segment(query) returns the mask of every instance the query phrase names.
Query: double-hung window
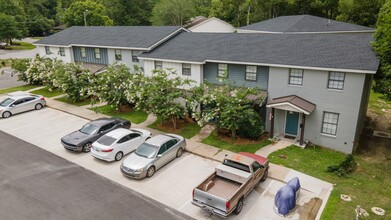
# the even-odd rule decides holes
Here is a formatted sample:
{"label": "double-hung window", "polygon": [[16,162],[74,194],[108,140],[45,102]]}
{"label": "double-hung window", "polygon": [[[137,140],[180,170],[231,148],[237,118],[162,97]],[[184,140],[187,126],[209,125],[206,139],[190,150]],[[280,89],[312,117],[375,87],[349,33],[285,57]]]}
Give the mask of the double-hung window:
{"label": "double-hung window", "polygon": [[117,61],[121,61],[122,59],[122,50],[118,49],[115,49],[115,60]]}
{"label": "double-hung window", "polygon": [[139,62],[138,56],[141,52],[142,51],[132,50],[132,62],[137,63]]}
{"label": "double-hung window", "polygon": [[326,88],[332,89],[343,90],[344,87],[345,73],[341,72],[330,72],[329,75],[328,83],[328,87]]}
{"label": "double-hung window", "polygon": [[323,117],[322,128],[321,132],[325,134],[331,135],[335,136],[337,132],[338,121],[339,119],[339,114],[337,113],[328,112],[324,112]]}
{"label": "double-hung window", "polygon": [[60,56],[65,56],[65,50],[62,46],[61,48],[60,46],[59,51]]}
{"label": "double-hung window", "polygon": [[50,55],[51,54],[50,47],[46,46],[45,45],[45,49],[46,55]]}
{"label": "double-hung window", "polygon": [[218,64],[218,70],[217,77],[222,78],[228,78],[228,64]]}
{"label": "double-hung window", "polygon": [[289,76],[289,85],[302,85],[303,83],[303,74],[304,70],[302,69],[290,69]]}
{"label": "double-hung window", "polygon": [[85,47],[81,47],[80,50],[81,57],[85,58],[86,56],[86,48]]}
{"label": "double-hung window", "polygon": [[94,50],[95,54],[95,58],[98,59],[102,58],[101,57],[100,53],[100,49],[99,48],[95,48]]}
{"label": "double-hung window", "polygon": [[183,63],[182,66],[182,75],[189,75],[190,77],[191,73],[191,64],[185,63]]}
{"label": "double-hung window", "polygon": [[161,61],[156,61],[154,62],[155,66],[155,69],[158,70],[163,70],[163,62]]}
{"label": "double-hung window", "polygon": [[246,66],[246,71],[245,80],[250,81],[257,81],[257,67],[255,66]]}

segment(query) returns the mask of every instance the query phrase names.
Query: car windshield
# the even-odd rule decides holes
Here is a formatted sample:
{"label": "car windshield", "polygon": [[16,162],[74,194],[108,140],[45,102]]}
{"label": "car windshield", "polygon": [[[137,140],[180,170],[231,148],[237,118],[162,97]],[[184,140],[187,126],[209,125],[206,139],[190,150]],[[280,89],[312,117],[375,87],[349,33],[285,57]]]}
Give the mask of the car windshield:
{"label": "car windshield", "polygon": [[83,126],[79,131],[85,134],[90,135],[96,133],[98,129],[98,127],[90,124],[87,124]]}
{"label": "car windshield", "polygon": [[9,98],[6,99],[0,102],[0,106],[5,107],[9,105],[10,104],[16,100]]}
{"label": "car windshield", "polygon": [[153,158],[156,154],[158,150],[158,147],[156,146],[145,143],[143,143],[143,144],[139,146],[135,152],[138,156],[140,156],[148,158]]}
{"label": "car windshield", "polygon": [[116,140],[115,138],[105,135],[103,136],[97,140],[98,143],[103,145],[108,146],[112,145]]}

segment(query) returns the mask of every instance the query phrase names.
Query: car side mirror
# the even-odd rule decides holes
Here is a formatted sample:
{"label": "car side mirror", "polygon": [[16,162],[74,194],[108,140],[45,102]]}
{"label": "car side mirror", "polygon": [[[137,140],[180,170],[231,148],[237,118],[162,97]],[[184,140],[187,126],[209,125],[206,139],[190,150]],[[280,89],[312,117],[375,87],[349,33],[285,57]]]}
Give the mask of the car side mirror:
{"label": "car side mirror", "polygon": [[13,104],[9,107],[15,107],[15,104]]}
{"label": "car side mirror", "polygon": [[161,158],[162,156],[162,154],[158,154],[157,157],[157,158]]}

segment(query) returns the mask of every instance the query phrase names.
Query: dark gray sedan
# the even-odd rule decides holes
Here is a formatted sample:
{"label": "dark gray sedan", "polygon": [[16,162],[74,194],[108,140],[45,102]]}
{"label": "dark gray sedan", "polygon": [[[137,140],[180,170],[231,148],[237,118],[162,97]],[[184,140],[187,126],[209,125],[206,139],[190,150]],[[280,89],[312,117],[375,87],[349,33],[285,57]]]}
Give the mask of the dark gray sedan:
{"label": "dark gray sedan", "polygon": [[186,140],[181,136],[174,134],[167,134],[163,135],[158,135],[151,138],[138,147],[131,155],[124,160],[120,168],[123,174],[129,177],[137,179],[141,179],[145,177],[152,177],[156,171],[174,159],[181,156],[186,147]]}
{"label": "dark gray sedan", "polygon": [[85,125],[79,130],[66,135],[61,138],[61,142],[65,149],[77,152],[89,152],[91,149],[92,143],[105,134],[117,128],[130,128],[131,124],[130,121],[124,119],[118,118],[101,118],[90,122]]}

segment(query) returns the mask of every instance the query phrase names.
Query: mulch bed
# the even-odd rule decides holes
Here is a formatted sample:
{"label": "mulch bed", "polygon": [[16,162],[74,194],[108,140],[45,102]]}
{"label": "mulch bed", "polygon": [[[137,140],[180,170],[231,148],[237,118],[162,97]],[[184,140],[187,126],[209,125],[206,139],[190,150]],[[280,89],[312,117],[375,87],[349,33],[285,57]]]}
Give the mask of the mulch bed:
{"label": "mulch bed", "polygon": [[232,144],[239,145],[240,145],[259,144],[263,142],[267,139],[269,138],[269,134],[267,133],[262,134],[258,140],[254,140],[242,137],[236,136],[236,139],[234,140],[225,132],[219,132],[217,137],[225,142]]}

